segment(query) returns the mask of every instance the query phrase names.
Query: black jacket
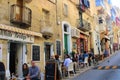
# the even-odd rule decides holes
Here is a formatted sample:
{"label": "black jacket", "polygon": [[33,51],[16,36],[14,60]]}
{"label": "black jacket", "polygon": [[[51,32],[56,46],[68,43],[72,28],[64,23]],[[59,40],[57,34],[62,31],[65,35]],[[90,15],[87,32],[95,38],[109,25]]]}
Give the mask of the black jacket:
{"label": "black jacket", "polygon": [[0,71],[5,71],[5,67],[3,63],[4,62],[0,62]]}

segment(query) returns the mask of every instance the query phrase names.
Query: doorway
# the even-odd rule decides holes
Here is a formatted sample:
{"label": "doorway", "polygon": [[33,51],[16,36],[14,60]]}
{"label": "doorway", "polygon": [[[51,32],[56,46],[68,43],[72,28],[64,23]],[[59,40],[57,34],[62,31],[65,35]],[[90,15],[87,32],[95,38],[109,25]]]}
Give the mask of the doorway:
{"label": "doorway", "polygon": [[84,53],[84,39],[80,38],[80,52],[83,53]]}
{"label": "doorway", "polygon": [[49,44],[45,45],[46,48],[45,53],[45,60],[48,61],[49,60],[51,55],[50,56],[50,51],[51,47],[50,49],[51,45],[47,45]]}
{"label": "doorway", "polygon": [[53,44],[54,43],[50,43],[49,42],[45,43],[45,62],[49,60],[50,60],[51,56],[54,55]]}
{"label": "doorway", "polygon": [[68,54],[68,35],[66,34],[64,34],[64,43],[65,53]]}
{"label": "doorway", "polygon": [[25,49],[24,48],[26,47],[22,46],[25,44],[21,43],[17,43],[11,42],[10,45],[10,49],[9,62],[9,66],[10,74],[14,73],[15,74],[19,76],[20,77],[22,77],[22,64],[25,62],[22,60],[26,60],[24,59],[25,53]]}

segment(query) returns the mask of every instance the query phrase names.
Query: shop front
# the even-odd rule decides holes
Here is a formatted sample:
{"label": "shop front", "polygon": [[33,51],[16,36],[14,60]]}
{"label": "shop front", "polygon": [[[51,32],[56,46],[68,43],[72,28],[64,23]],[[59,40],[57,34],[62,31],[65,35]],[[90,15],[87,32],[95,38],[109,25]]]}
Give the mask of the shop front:
{"label": "shop front", "polygon": [[19,76],[20,77],[22,77],[22,65],[23,63],[27,63],[27,53],[28,49],[27,48],[27,44],[33,44],[34,42],[34,37],[36,36],[41,37],[42,35],[35,32],[30,31],[17,28],[12,27],[10,26],[4,25],[0,25],[0,49],[1,47],[0,54],[0,58],[2,62],[4,62],[6,69],[6,75],[7,79],[9,77],[13,74],[15,74]]}
{"label": "shop front", "polygon": [[85,34],[80,34],[80,38],[77,40],[77,44],[78,48],[77,46],[79,52],[82,53],[84,53],[84,51],[88,51],[88,36],[84,35]]}

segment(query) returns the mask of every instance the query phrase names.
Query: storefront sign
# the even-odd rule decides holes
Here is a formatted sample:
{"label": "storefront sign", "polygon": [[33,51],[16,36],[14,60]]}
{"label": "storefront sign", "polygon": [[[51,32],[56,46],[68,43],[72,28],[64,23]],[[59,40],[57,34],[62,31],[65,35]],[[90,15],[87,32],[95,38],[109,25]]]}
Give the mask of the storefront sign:
{"label": "storefront sign", "polygon": [[0,61],[2,61],[2,44],[0,44]]}
{"label": "storefront sign", "polygon": [[23,34],[9,31],[5,30],[0,30],[0,38],[5,39],[19,41],[24,42],[28,42],[33,43],[34,41],[34,36]]}

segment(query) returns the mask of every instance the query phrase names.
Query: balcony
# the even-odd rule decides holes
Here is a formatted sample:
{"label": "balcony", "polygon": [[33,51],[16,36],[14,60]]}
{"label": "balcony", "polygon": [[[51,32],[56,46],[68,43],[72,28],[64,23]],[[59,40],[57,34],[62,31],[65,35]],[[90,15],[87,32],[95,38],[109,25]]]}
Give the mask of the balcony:
{"label": "balcony", "polygon": [[78,30],[79,29],[86,32],[86,31],[90,31],[91,30],[91,26],[90,23],[85,20],[78,20],[78,24],[77,22],[78,26]]}
{"label": "balcony", "polygon": [[31,26],[31,16],[32,12],[31,9],[28,8],[24,6],[20,6],[15,4],[11,6],[10,20],[11,23],[18,25],[23,28],[27,28]]}
{"label": "balcony", "polygon": [[41,32],[43,36],[46,40],[51,38],[53,35],[53,27],[52,23],[48,20],[41,20],[41,24],[40,22],[41,26],[40,24],[41,28],[40,32]]}
{"label": "balcony", "polygon": [[78,5],[77,6],[78,10],[82,13],[83,12],[85,12],[85,6],[80,4]]}

